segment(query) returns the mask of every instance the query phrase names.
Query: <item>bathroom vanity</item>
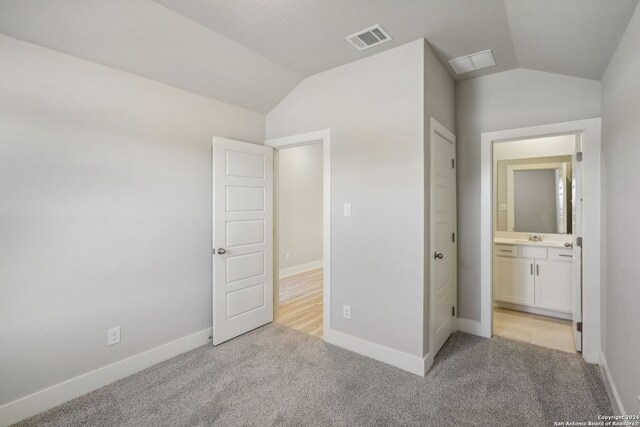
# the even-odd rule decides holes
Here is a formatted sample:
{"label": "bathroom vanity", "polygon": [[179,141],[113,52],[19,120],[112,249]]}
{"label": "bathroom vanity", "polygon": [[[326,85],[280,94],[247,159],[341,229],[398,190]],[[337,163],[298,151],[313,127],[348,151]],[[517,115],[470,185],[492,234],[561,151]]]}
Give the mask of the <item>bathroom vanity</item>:
{"label": "bathroom vanity", "polygon": [[494,237],[493,294],[495,305],[544,315],[568,319],[572,318],[572,265],[574,261],[574,252],[569,243],[558,241],[530,241],[525,238],[504,238]]}

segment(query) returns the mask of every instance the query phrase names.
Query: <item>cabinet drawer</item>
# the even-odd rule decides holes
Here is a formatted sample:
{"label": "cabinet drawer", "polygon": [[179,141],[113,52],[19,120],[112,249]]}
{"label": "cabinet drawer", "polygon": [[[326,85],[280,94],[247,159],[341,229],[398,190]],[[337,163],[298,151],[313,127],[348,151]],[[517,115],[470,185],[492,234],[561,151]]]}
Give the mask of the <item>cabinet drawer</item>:
{"label": "cabinet drawer", "polygon": [[513,245],[501,245],[498,244],[494,245],[494,251],[495,255],[499,256],[510,257],[517,257],[518,253],[517,250],[517,246]]}
{"label": "cabinet drawer", "polygon": [[547,248],[543,247],[531,246],[522,246],[520,256],[526,258],[543,259],[547,259]]}
{"label": "cabinet drawer", "polygon": [[572,249],[549,248],[548,252],[550,261],[557,261],[572,262],[574,257]]}

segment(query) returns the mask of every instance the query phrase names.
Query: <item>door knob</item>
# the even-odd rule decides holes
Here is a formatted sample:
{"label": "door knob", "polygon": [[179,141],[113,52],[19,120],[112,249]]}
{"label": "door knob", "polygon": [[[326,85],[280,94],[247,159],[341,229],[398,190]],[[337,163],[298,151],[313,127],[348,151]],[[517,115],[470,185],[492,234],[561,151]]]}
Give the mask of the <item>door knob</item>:
{"label": "door knob", "polygon": [[223,248],[219,248],[217,252],[218,252],[219,255],[222,255],[226,253],[226,250]]}
{"label": "door knob", "polygon": [[434,259],[443,259],[443,257],[444,257],[442,253],[436,252],[434,254]]}

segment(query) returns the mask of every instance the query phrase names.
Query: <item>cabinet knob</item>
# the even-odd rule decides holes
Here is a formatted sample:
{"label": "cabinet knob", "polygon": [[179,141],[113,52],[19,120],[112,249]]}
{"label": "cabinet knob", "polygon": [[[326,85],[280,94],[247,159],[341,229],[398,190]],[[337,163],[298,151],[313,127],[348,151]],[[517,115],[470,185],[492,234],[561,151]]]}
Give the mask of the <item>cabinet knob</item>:
{"label": "cabinet knob", "polygon": [[434,259],[443,259],[443,257],[444,257],[442,253],[436,252],[434,254]]}

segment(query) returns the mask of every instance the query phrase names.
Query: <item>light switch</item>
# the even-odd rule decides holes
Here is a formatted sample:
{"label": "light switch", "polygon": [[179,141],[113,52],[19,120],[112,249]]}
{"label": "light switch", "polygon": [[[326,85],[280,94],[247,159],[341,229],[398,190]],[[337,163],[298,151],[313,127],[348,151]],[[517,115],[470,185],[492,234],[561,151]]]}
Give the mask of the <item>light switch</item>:
{"label": "light switch", "polygon": [[351,204],[349,203],[345,203],[344,206],[344,216],[346,217],[350,217],[351,215]]}

